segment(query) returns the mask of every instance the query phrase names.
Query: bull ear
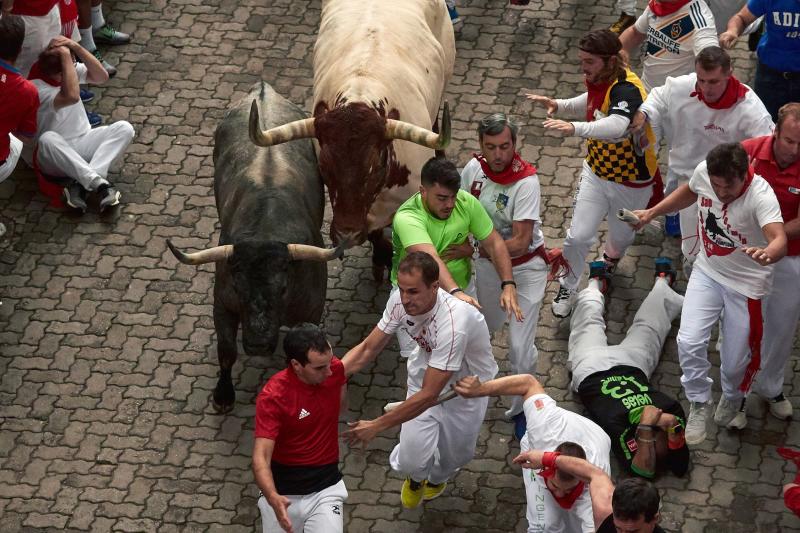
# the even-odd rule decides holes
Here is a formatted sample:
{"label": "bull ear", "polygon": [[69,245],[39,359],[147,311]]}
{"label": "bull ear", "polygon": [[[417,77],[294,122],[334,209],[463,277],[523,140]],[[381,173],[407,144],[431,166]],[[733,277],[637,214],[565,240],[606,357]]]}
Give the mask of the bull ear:
{"label": "bull ear", "polygon": [[321,262],[326,262],[343,256],[345,247],[341,244],[336,248],[323,248],[309,245],[299,244],[288,244],[287,246],[290,257],[293,261],[299,261],[303,260]]}
{"label": "bull ear", "polygon": [[251,105],[251,109],[249,119],[249,135],[252,142],[258,146],[267,147],[287,142],[298,139],[315,137],[314,118],[301,119],[296,121],[266,130],[261,130],[259,110],[257,101],[254,99]]}
{"label": "bull ear", "polygon": [[197,252],[193,253],[185,253],[174,246],[168,238],[167,243],[170,250],[179,262],[184,264],[197,265],[213,262],[227,260],[233,253],[234,249],[234,245],[221,245]]}

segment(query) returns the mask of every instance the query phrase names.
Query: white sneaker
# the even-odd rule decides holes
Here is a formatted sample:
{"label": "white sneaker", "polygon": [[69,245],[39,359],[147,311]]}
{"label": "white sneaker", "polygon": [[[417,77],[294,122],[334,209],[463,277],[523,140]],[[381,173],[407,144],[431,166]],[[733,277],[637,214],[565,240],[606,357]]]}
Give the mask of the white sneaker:
{"label": "white sneaker", "polygon": [[737,414],[739,407],[740,401],[734,400],[729,400],[723,396],[721,396],[716,408],[714,416],[715,423],[719,426],[728,426]]}
{"label": "white sneaker", "polygon": [[793,414],[793,407],[790,401],[786,399],[783,393],[782,393],[775,397],[767,400],[770,413],[778,419],[785,420],[792,418]]}
{"label": "white sneaker", "polygon": [[737,410],[735,415],[726,426],[729,429],[735,429],[740,430],[747,426],[746,405],[746,400],[744,397],[741,401],[740,408]]}
{"label": "white sneaker", "polygon": [[557,294],[552,303],[551,311],[556,317],[563,318],[568,317],[571,313],[574,302],[577,292],[575,289],[571,289],[561,286]]}
{"label": "white sneaker", "polygon": [[696,445],[702,443],[706,438],[706,421],[708,412],[709,404],[701,402],[691,402],[690,409],[685,430],[685,439],[687,444],[692,445]]}

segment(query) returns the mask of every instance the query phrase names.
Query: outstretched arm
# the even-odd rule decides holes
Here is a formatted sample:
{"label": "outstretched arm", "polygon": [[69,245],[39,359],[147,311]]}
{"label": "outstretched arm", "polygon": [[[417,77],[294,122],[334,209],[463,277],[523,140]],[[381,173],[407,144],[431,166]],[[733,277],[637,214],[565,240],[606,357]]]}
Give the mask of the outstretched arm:
{"label": "outstretched arm", "polygon": [[469,376],[461,379],[456,383],[455,388],[456,392],[463,397],[469,398],[487,396],[515,395],[522,396],[526,399],[536,394],[540,394],[545,392],[541,384],[534,376],[527,374],[520,374],[500,378],[481,383],[477,376]]}
{"label": "outstretched arm", "polygon": [[362,370],[367,363],[374,360],[384,349],[391,339],[391,335],[386,334],[376,326],[368,336],[359,344],[347,352],[342,359],[342,363],[344,367],[345,375],[349,376]]}

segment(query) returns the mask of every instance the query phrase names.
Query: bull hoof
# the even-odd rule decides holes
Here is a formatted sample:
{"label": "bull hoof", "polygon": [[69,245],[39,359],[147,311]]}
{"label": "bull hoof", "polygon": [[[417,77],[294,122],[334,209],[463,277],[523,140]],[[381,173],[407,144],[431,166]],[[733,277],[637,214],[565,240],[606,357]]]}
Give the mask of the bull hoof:
{"label": "bull hoof", "polygon": [[220,414],[225,414],[229,413],[233,410],[235,402],[235,393],[232,384],[226,386],[219,383],[217,387],[213,392],[210,399],[213,409]]}

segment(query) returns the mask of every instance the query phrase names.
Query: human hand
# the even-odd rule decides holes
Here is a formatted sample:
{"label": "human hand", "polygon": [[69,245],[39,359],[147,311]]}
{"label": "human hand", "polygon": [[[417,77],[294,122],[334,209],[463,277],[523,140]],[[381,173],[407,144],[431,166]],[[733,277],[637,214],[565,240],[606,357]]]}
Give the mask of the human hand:
{"label": "human hand", "polygon": [[773,260],[769,253],[764,249],[756,247],[747,247],[742,250],[745,254],[758,263],[763,266],[768,266],[772,264]]}
{"label": "human hand", "polygon": [[288,508],[291,504],[290,500],[284,496],[281,495],[276,492],[267,497],[266,496],[267,501],[272,508],[281,528],[288,533],[293,533],[292,524],[288,515]]}
{"label": "human hand", "polygon": [[524,469],[537,469],[542,467],[542,460],[544,452],[537,450],[531,450],[526,452],[521,453],[513,459],[513,463],[520,465]]}
{"label": "human hand", "polygon": [[647,121],[647,116],[644,112],[640,111],[636,111],[627,129],[633,133],[637,133],[641,131],[644,127]]}
{"label": "human hand", "polygon": [[452,244],[445,249],[441,256],[442,260],[448,261],[463,258],[468,258],[472,256],[473,252],[473,247],[469,240],[465,240],[462,244]]}
{"label": "human hand", "polygon": [[514,285],[509,284],[504,287],[500,297],[500,306],[507,314],[508,319],[510,320],[513,314],[518,322],[522,322],[524,318],[522,311],[518,304],[516,289]]}
{"label": "human hand", "polygon": [[480,396],[479,392],[482,385],[479,378],[476,376],[469,376],[459,379],[454,386],[454,390],[462,397],[469,398]]}
{"label": "human hand", "polygon": [[731,49],[734,45],[738,39],[738,35],[734,33],[729,31],[725,31],[719,35],[719,46],[724,49]]}
{"label": "human hand", "polygon": [[547,129],[556,131],[565,135],[573,135],[575,132],[575,128],[572,123],[562,120],[549,118],[543,122],[543,126]]}
{"label": "human hand", "polygon": [[539,105],[545,107],[547,111],[548,118],[551,118],[557,111],[558,107],[557,103],[554,99],[544,96],[528,93],[524,94],[527,99],[532,101],[535,105]]}
{"label": "human hand", "polygon": [[643,410],[640,419],[640,424],[646,425],[653,426],[657,425],[662,412],[662,410],[652,405],[646,405]]}
{"label": "human hand", "polygon": [[631,213],[639,219],[638,223],[631,226],[637,231],[641,229],[652,221],[653,217],[650,210],[636,210]]}
{"label": "human hand", "polygon": [[480,310],[482,308],[477,299],[473,298],[467,294],[463,290],[455,293],[453,296],[475,307]]}
{"label": "human hand", "polygon": [[366,446],[378,433],[380,429],[377,425],[374,420],[368,420],[366,421],[360,420],[353,422],[348,422],[348,426],[350,429],[343,432],[342,436],[351,447],[361,444],[362,448],[366,448]]}
{"label": "human hand", "polygon": [[50,41],[47,48],[65,47],[68,51],[75,42],[70,39],[61,35],[58,35]]}

